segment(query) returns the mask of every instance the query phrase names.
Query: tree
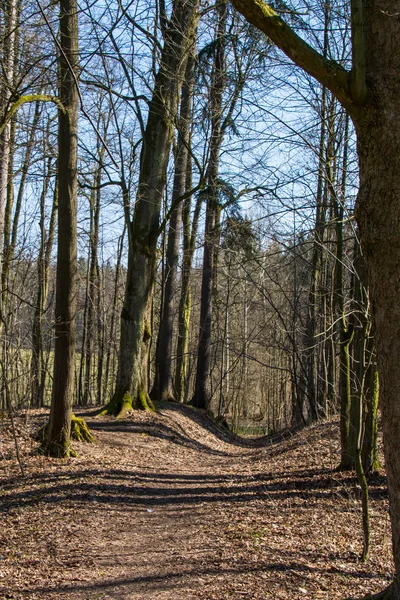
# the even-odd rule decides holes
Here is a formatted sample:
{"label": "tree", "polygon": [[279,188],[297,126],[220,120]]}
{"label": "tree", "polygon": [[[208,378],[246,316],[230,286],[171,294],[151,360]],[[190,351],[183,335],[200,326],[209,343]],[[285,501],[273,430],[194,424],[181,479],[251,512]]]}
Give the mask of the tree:
{"label": "tree", "polygon": [[129,246],[127,278],[123,310],[121,316],[121,332],[118,371],[115,392],[105,411],[122,416],[126,410],[133,406],[148,407],[150,402],[148,391],[147,370],[148,346],[152,335],[150,313],[156,261],[161,203],[166,181],[166,173],[174,130],[174,120],[176,116],[179,94],[185,71],[185,67],[192,38],[191,31],[195,26],[197,11],[197,0],[176,0],[165,34],[165,40],[152,98],[149,104],[147,124],[144,133],[140,164],[139,184],[133,218],[128,225],[128,242]]}
{"label": "tree", "polygon": [[212,299],[217,223],[220,211],[218,194],[219,188],[218,175],[219,159],[223,137],[222,119],[223,103],[223,95],[226,83],[225,57],[226,49],[226,27],[228,12],[228,2],[222,2],[218,8],[218,21],[215,42],[215,50],[210,95],[211,130],[210,143],[210,155],[207,172],[206,207],[205,238],[204,246],[201,297],[201,309],[197,367],[195,388],[192,402],[196,407],[205,409],[209,408],[211,397],[210,374],[211,332],[212,316]]}
{"label": "tree", "polygon": [[172,357],[174,310],[174,303],[177,285],[177,276],[183,205],[182,198],[185,194],[187,181],[187,165],[191,158],[189,152],[191,119],[192,113],[192,99],[194,79],[193,73],[194,67],[194,49],[195,43],[193,39],[191,52],[187,64],[184,84],[182,85],[178,135],[175,154],[175,170],[171,204],[173,208],[169,223],[166,255],[164,291],[161,312],[161,319],[157,342],[155,380],[152,395],[155,399],[169,400],[175,398],[175,393],[173,388],[172,365]]}
{"label": "tree", "polygon": [[[17,4],[16,0],[10,0],[4,4],[3,23],[3,36],[1,42],[1,48],[3,77],[0,83],[0,115],[3,123],[5,115],[9,108],[14,83],[15,51],[15,40],[17,28]],[[5,126],[0,135],[0,266],[1,268],[3,239],[5,226],[5,215],[7,200],[7,194],[9,179],[9,167],[11,152],[11,124],[9,121]],[[0,297],[0,319],[3,319],[2,298],[3,294],[1,292]]]}
{"label": "tree", "polygon": [[368,5],[356,0],[351,3],[352,15],[352,67],[349,71],[335,61],[328,61],[303,40],[266,4],[260,0],[232,0],[234,6],[255,26],[262,30],[294,62],[331,91],[347,110],[353,121],[357,136],[360,173],[360,184],[356,208],[356,217],[359,225],[362,248],[367,264],[381,388],[381,402],[395,569],[395,578],[384,597],[400,599],[400,406],[398,399],[400,392],[400,373],[398,367],[400,356],[400,317],[398,311],[398,300],[400,292],[400,186],[399,152],[400,140],[400,118],[397,111],[400,86],[398,75],[400,64],[400,32],[397,18],[393,13],[393,6],[385,1],[372,1]]}
{"label": "tree", "polygon": [[58,155],[58,226],[55,333],[54,368],[50,421],[47,434],[46,453],[52,456],[65,457],[71,455],[71,444],[70,440],[75,366],[75,331],[77,256],[77,148],[78,124],[78,21],[76,0],[60,0],[60,42],[59,53],[60,99],[63,107],[59,112]]}

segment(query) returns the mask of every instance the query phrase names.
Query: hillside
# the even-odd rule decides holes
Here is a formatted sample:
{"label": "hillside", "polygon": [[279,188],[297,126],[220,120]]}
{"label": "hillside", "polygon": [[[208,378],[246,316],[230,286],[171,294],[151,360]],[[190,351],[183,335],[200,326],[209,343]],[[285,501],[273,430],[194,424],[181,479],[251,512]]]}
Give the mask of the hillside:
{"label": "hillside", "polygon": [[25,599],[130,599],[201,600],[286,598],[325,599],[357,598],[385,587],[391,575],[390,537],[384,476],[375,476],[371,482],[372,547],[370,560],[365,565],[359,561],[361,543],[359,491],[353,476],[332,471],[338,462],[338,421],[329,421],[295,433],[256,440],[243,440],[215,426],[208,418],[187,407],[164,404],[158,414],[135,413],[123,421],[94,417],[94,412],[83,412],[96,436],[96,445],[75,444],[80,457],[62,461],[36,455],[36,442],[28,435],[46,415],[36,412],[18,418],[18,431],[26,478],[20,478],[7,420],[1,422],[0,475],[1,494],[0,565],[0,598]]}

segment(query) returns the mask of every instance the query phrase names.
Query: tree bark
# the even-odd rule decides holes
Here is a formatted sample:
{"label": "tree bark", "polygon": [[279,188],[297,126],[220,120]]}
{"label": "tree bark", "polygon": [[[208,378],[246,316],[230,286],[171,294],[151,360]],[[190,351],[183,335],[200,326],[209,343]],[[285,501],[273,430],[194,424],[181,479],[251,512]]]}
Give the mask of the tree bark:
{"label": "tree bark", "polygon": [[[173,388],[172,369],[172,360],[174,313],[174,303],[176,292],[176,287],[182,217],[182,201],[173,209],[169,226],[166,259],[166,270],[164,299],[157,343],[155,380],[152,395],[153,399],[170,400],[175,400],[175,392]],[[187,62],[185,81],[182,88],[179,126],[175,162],[175,169],[172,199],[172,207],[176,204],[179,199],[185,192],[187,163],[189,159],[189,149],[192,105],[194,57],[192,53]]]}
{"label": "tree bark", "polygon": [[[400,319],[398,311],[398,300],[400,292],[400,237],[397,225],[400,218],[400,201],[399,194],[400,178],[394,158],[400,150],[399,136],[400,132],[400,121],[394,123],[388,116],[392,105],[381,88],[378,106],[368,112],[370,120],[369,127],[362,123],[357,125],[360,166],[360,188],[357,205],[357,217],[359,224],[363,251],[367,261],[372,307],[373,325],[376,336],[378,367],[380,378],[381,403],[385,456],[389,495],[395,566],[397,578],[393,587],[393,598],[400,598],[400,544],[400,408],[398,400],[400,392],[400,377],[398,369],[398,361],[400,357]],[[387,87],[387,83],[381,80],[381,85]],[[375,119],[379,119],[378,127]]]}
{"label": "tree bark", "polygon": [[98,255],[101,197],[100,185],[103,166],[103,160],[105,148],[103,146],[98,148],[99,164],[96,168],[94,176],[94,188],[89,199],[90,205],[90,254],[87,293],[87,303],[86,342],[82,358],[85,363],[85,375],[82,401],[83,405],[92,404],[93,400],[92,396],[93,392],[93,358],[95,354],[95,336],[98,331],[96,324],[96,318],[100,320],[100,313],[95,316],[95,312],[99,307],[98,301],[100,282],[100,272],[98,259]]}
{"label": "tree bark", "polygon": [[[0,87],[0,117],[3,118],[8,110],[11,97],[14,75],[15,38],[16,34],[17,16],[17,0],[10,0],[5,3],[4,18],[4,26],[2,48],[2,55],[3,75]],[[9,178],[9,168],[11,143],[11,124],[9,121],[0,135],[0,274],[2,270],[3,239],[5,224],[5,216]],[[2,327],[2,322],[4,318],[3,311],[3,292],[0,288],[0,332]]]}
{"label": "tree bark", "polygon": [[142,345],[148,341],[152,334],[146,317],[153,287],[161,203],[166,181],[166,172],[174,129],[173,119],[177,113],[177,105],[187,59],[191,37],[190,32],[195,26],[197,11],[197,0],[175,0],[172,14],[166,34],[159,71],[156,77],[154,92],[149,107],[148,119],[144,135],[141,158],[139,184],[133,219],[128,228],[129,249],[127,278],[124,304],[121,317],[121,332],[118,369],[115,393],[105,411],[122,415],[126,410],[144,397],[149,401],[148,390],[143,388],[144,375],[142,371]]}
{"label": "tree bark", "polygon": [[206,197],[207,201],[201,295],[200,323],[197,366],[195,388],[192,402],[196,407],[205,409],[209,408],[211,397],[211,387],[210,364],[212,311],[212,295],[214,287],[213,279],[214,273],[215,244],[216,228],[219,208],[218,204],[218,185],[219,157],[223,137],[222,120],[222,108],[223,94],[226,83],[225,60],[225,51],[226,42],[225,37],[228,9],[228,2],[222,2],[218,7],[218,20],[213,71],[213,79],[211,83],[210,98],[211,120],[210,155],[207,173],[207,184]]}
{"label": "tree bark", "polygon": [[60,85],[60,98],[65,110],[59,110],[58,154],[58,234],[56,291],[54,368],[51,409],[46,448],[46,453],[52,456],[65,457],[72,454],[70,439],[75,367],[75,329],[77,258],[77,147],[78,123],[78,90],[77,86],[78,68],[78,21],[76,0],[60,0],[60,52],[59,63]]}

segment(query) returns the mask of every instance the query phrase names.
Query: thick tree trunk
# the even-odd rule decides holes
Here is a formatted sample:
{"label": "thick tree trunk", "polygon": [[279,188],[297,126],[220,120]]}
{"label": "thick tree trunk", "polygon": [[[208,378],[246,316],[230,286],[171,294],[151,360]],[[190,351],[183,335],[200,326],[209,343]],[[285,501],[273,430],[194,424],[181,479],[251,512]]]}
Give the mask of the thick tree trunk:
{"label": "thick tree trunk", "polygon": [[[394,554],[397,578],[393,588],[393,598],[400,598],[400,490],[400,374],[398,365],[400,354],[400,317],[398,308],[400,293],[400,277],[399,273],[400,257],[400,169],[397,163],[400,155],[400,121],[391,109],[393,102],[389,94],[382,93],[380,106],[369,112],[370,119],[368,125],[357,126],[360,163],[360,188],[357,207],[357,216],[360,227],[362,247],[367,261],[372,305],[372,311],[377,351],[385,454],[388,483]],[[382,87],[388,85],[386,81],[381,81]]]}
{"label": "thick tree trunk", "polygon": [[[9,0],[4,3],[3,39],[1,40],[2,78],[0,84],[0,118],[2,119],[8,110],[14,84],[15,58],[15,49],[17,34],[18,8],[16,0]],[[10,192],[13,193],[9,186],[10,182],[11,151],[12,143],[12,130],[15,134],[15,127],[9,121],[0,135],[0,273],[2,275],[3,247],[6,212],[6,207]],[[1,275],[0,282],[0,333],[1,333],[5,317],[3,302],[4,298],[3,279]]]}
{"label": "thick tree trunk", "polygon": [[152,99],[149,106],[149,114],[143,141],[138,193],[132,222],[129,226],[129,246],[127,279],[124,303],[121,318],[121,333],[118,370],[115,393],[105,411],[122,414],[145,396],[148,401],[148,390],[143,388],[142,357],[142,345],[147,342],[152,333],[146,320],[153,285],[161,203],[166,181],[166,172],[174,129],[173,119],[177,113],[177,105],[191,38],[190,32],[194,28],[197,11],[197,0],[176,0],[168,29],[165,35],[165,41]]}
{"label": "thick tree trunk", "polygon": [[217,206],[215,197],[219,193],[215,190],[212,197],[207,197],[207,203],[205,233],[202,274],[201,299],[200,328],[199,334],[197,367],[195,389],[192,403],[198,408],[208,409],[211,398],[210,372],[211,334],[212,304],[213,277],[214,267],[214,240]]}
{"label": "thick tree trunk", "polygon": [[78,117],[78,91],[77,87],[78,65],[78,21],[76,0],[60,0],[60,44],[62,51],[60,55],[60,99],[64,107],[64,111],[59,110],[58,165],[58,233],[55,324],[54,374],[50,418],[47,439],[46,453],[52,456],[64,457],[71,455],[71,444],[70,439],[75,367],[75,321],[77,257],[77,153]]}
{"label": "thick tree trunk", "polygon": [[400,372],[399,368],[400,352],[400,318],[399,307],[400,285],[400,119],[397,108],[400,89],[398,74],[400,67],[400,31],[398,21],[387,17],[388,5],[384,2],[376,2],[372,15],[372,6],[364,16],[369,19],[366,25],[367,66],[369,93],[368,102],[354,118],[358,139],[358,149],[360,168],[360,186],[356,208],[356,216],[359,223],[363,253],[366,259],[380,382],[380,396],[384,441],[384,450],[388,485],[394,559],[396,573],[392,589],[392,598],[400,599]]}
{"label": "thick tree trunk", "polygon": [[[9,108],[13,81],[14,62],[15,50],[15,40],[17,20],[17,4],[16,0],[8,0],[4,6],[4,24],[2,48],[2,62],[4,73],[0,87],[0,117],[2,118]],[[0,136],[0,260],[2,251],[5,220],[5,212],[7,200],[7,192],[9,176],[9,167],[10,145],[11,123],[8,123],[4,129]]]}

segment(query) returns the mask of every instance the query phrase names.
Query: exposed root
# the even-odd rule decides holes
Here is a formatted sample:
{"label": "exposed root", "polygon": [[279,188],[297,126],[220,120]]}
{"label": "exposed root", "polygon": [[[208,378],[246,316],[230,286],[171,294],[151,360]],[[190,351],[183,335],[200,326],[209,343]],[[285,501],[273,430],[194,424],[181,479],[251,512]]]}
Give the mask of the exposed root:
{"label": "exposed root", "polygon": [[[48,437],[49,424],[47,423],[38,430],[34,438],[40,442],[39,453],[56,458],[60,458],[77,457],[78,455],[70,444],[64,446],[56,443],[49,442]],[[89,429],[84,419],[73,414],[72,413],[71,424],[71,438],[81,442],[94,443],[96,442],[95,438]]]}
{"label": "exposed root", "polygon": [[104,408],[99,412],[97,416],[108,416],[106,415],[114,416],[118,418],[123,418],[129,410],[133,410],[132,399],[131,395],[127,391],[123,395],[115,394]]}
{"label": "exposed root", "polygon": [[152,412],[155,412],[155,407],[152,401],[149,396],[145,392],[142,388],[139,392],[137,397],[134,403],[133,408],[137,410],[144,410]]}
{"label": "exposed root", "polygon": [[154,412],[156,407],[142,388],[134,402],[130,393],[126,392],[122,395],[117,395],[115,394],[108,404],[98,414],[98,416],[104,416],[109,415],[114,416],[119,419],[124,418],[129,411],[136,410],[144,410]]}
{"label": "exposed root", "polygon": [[[41,443],[38,450],[40,454],[54,458],[76,458],[78,455],[71,445],[63,445],[52,442],[51,443],[47,440],[46,436]],[[47,432],[48,425],[46,425],[45,427]]]}
{"label": "exposed root", "polygon": [[84,419],[73,414],[71,422],[71,436],[74,440],[90,443],[95,443],[96,439],[90,431],[86,422]]}

